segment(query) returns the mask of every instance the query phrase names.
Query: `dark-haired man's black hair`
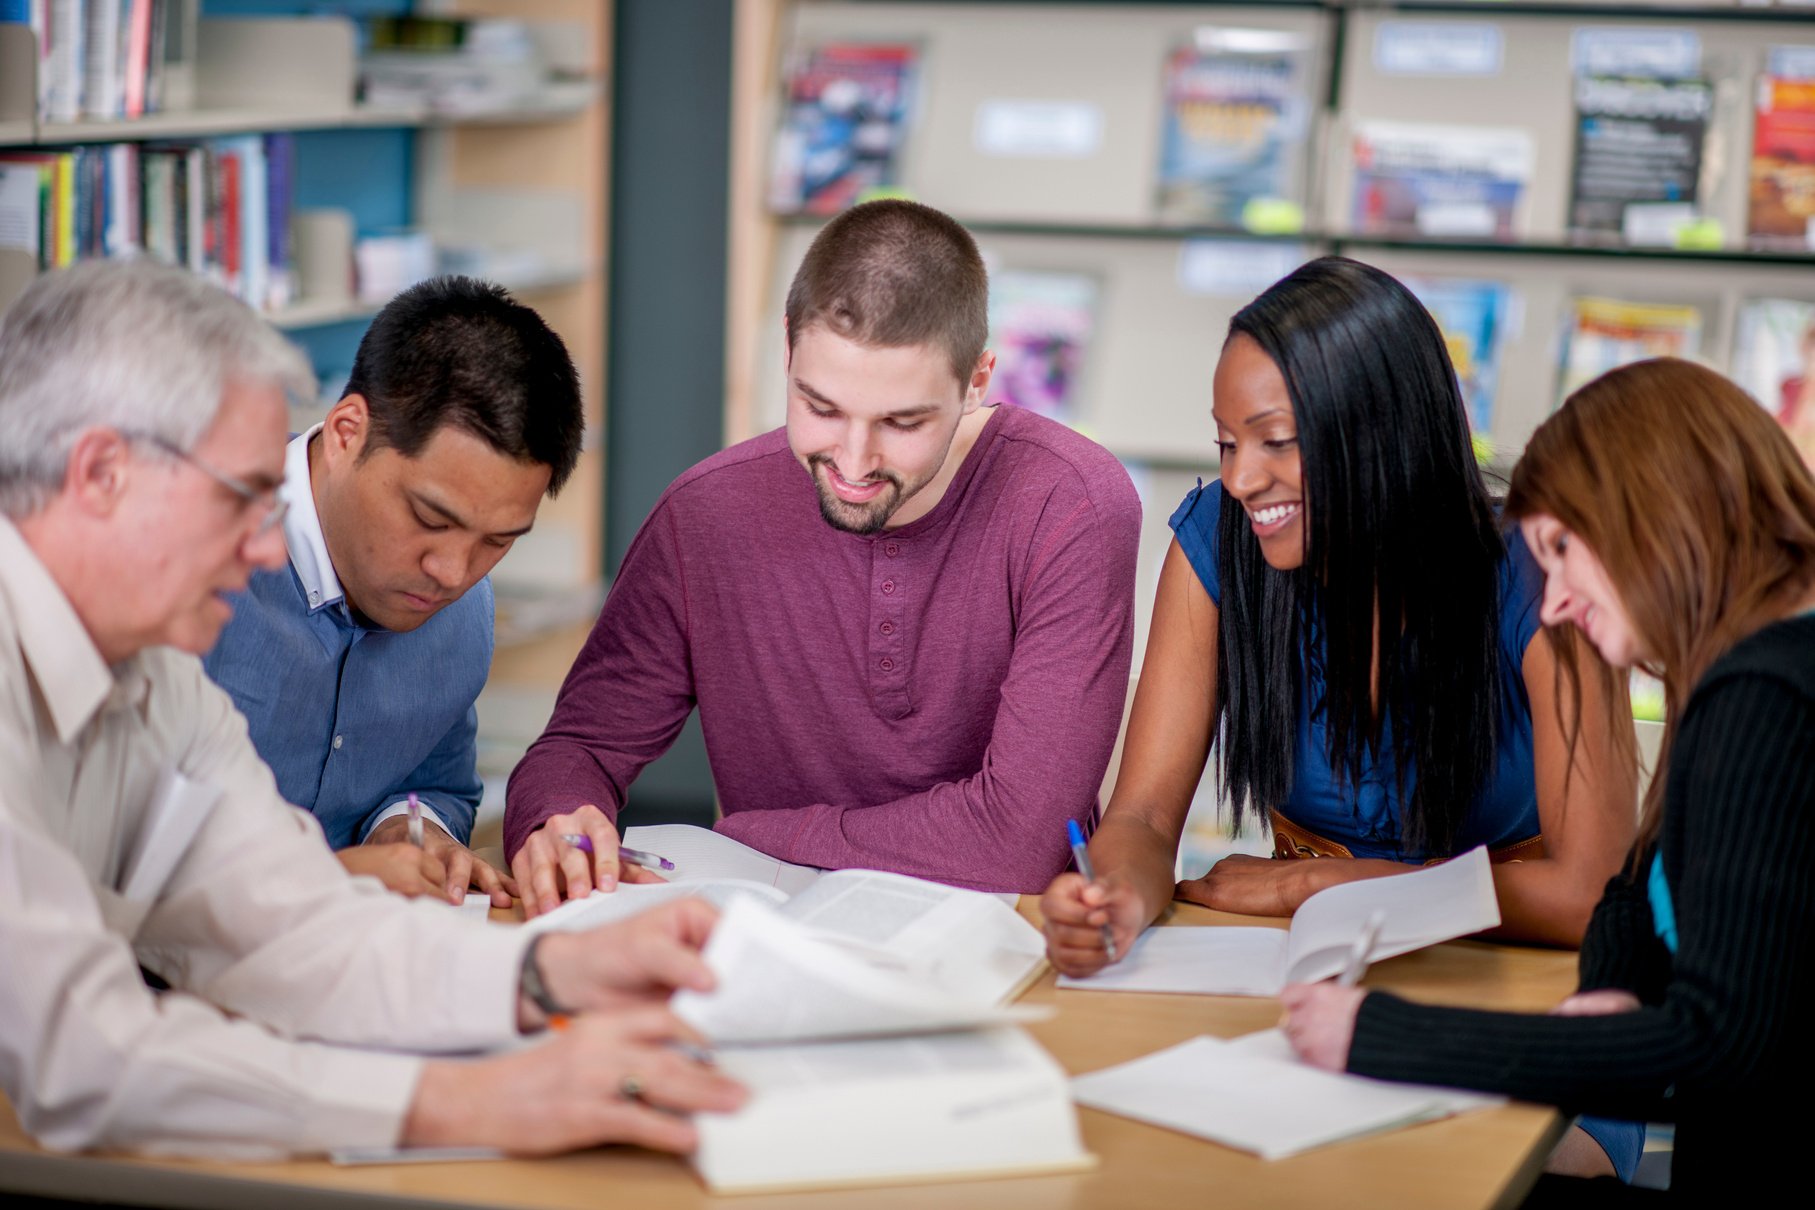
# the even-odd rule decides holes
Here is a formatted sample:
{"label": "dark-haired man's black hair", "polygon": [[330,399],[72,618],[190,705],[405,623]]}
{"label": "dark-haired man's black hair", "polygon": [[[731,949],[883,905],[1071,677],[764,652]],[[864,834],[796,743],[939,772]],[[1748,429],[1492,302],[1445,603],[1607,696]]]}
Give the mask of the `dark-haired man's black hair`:
{"label": "dark-haired man's black hair", "polygon": [[578,376],[564,344],[535,311],[515,301],[502,287],[463,276],[446,276],[425,281],[400,293],[378,313],[359,345],[345,393],[364,396],[372,424],[366,451],[388,447],[409,458],[418,454],[437,429],[450,425],[475,435],[509,458],[547,465],[551,470],[549,496],[558,493],[578,461],[584,424]]}
{"label": "dark-haired man's black hair", "polygon": [[1404,285],[1376,268],[1338,256],[1302,265],[1236,313],[1228,336],[1252,339],[1280,371],[1293,406],[1302,460],[1306,550],[1302,567],[1282,573],[1266,564],[1243,508],[1222,509],[1218,537],[1222,585],[1217,670],[1223,780],[1239,818],[1282,805],[1292,785],[1300,696],[1323,684],[1310,709],[1325,721],[1329,760],[1340,785],[1357,788],[1369,758],[1380,757],[1396,776],[1404,845],[1446,854],[1496,764],[1500,696],[1521,694],[1522,683],[1503,672],[1499,653],[1500,579],[1506,541],[1471,446],[1459,383],[1437,323]]}

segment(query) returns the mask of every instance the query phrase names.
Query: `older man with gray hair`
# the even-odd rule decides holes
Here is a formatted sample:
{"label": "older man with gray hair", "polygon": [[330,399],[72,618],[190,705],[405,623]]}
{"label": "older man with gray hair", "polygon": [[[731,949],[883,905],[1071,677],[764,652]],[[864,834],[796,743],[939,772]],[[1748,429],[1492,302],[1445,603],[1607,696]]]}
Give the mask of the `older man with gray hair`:
{"label": "older man with gray hair", "polygon": [[[308,396],[312,378],[297,353],[238,302],[182,271],[141,262],[87,264],[39,278],[0,320],[0,808],[0,1085],[28,1131],[50,1148],[117,1146],[167,1153],[262,1156],[359,1146],[484,1144],[530,1154],[620,1140],[685,1151],[695,1136],[676,1111],[734,1108],[741,1090],[667,1044],[687,1032],[660,1004],[673,988],[711,985],[698,951],[713,918],[696,900],[585,934],[528,934],[467,919],[448,905],[407,902],[343,871],[308,814],[283,804],[236,711],[195,659],[213,643],[252,571],[284,560],[277,491],[284,467],[287,394]],[[431,1060],[352,1047],[433,1052],[493,1048],[565,1011],[581,1014],[550,1044],[480,1061]],[[147,987],[140,965],[170,984],[161,995]]]}

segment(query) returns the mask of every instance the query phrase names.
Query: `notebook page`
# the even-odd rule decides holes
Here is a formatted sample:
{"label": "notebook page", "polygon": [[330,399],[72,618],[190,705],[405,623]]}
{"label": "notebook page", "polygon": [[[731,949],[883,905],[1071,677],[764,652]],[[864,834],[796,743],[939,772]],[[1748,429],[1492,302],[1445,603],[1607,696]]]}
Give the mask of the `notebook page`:
{"label": "notebook page", "polygon": [[918,973],[973,1003],[994,1004],[1011,994],[1044,959],[1044,941],[1040,932],[992,894],[960,889],[893,873],[849,870],[828,873],[788,903],[781,913],[810,928],[866,947],[883,963]]}
{"label": "notebook page", "polygon": [[522,926],[533,932],[551,931],[580,931],[626,919],[661,904],[688,897],[704,898],[722,910],[735,898],[748,897],[774,903],[785,902],[785,896],[768,884],[732,879],[703,879],[685,883],[620,883],[616,890],[608,892],[595,891],[585,899],[568,901],[552,911],[528,921]]}
{"label": "notebook page", "polygon": [[659,872],[670,880],[687,880],[699,878],[743,879],[773,886],[791,895],[812,885],[821,874],[816,868],[784,862],[711,830],[684,824],[636,826],[623,833],[623,845],[659,855],[675,863],[677,870]]}
{"label": "notebook page", "polygon": [[[1439,1103],[1445,1115],[1454,1115],[1478,1109],[1493,1108],[1507,1103],[1508,1098],[1493,1094],[1457,1089],[1374,1080],[1370,1077],[1352,1076],[1347,1077],[1428,1094],[1434,1102]],[[1281,1029],[1274,1028],[1260,1031],[1230,1040],[1228,1045],[1240,1052],[1281,1062],[1305,1065]]]}
{"label": "notebook page", "polygon": [[1311,982],[1341,973],[1364,923],[1373,911],[1381,911],[1384,920],[1369,960],[1377,961],[1499,926],[1501,920],[1486,848],[1480,846],[1451,860],[1403,874],[1344,883],[1309,896],[1293,918],[1286,954],[1286,982]]}
{"label": "notebook page", "polygon": [[1162,993],[1275,996],[1282,988],[1287,936],[1283,929],[1225,926],[1184,926],[1145,929],[1121,961],[1085,978],[1059,977],[1060,989]]}
{"label": "notebook page", "polygon": [[1242,1051],[1228,1043],[1205,1035],[1123,1065],[1073,1079],[1073,1095],[1080,1104],[1207,1139],[1270,1159],[1282,1158],[1326,1144],[1442,1116],[1442,1107],[1427,1092],[1335,1074]]}
{"label": "notebook page", "polygon": [[971,1004],[936,985],[901,971],[882,969],[825,940],[756,899],[736,898],[726,909],[703,953],[719,984],[712,993],[678,992],[671,1001],[672,1010],[718,1044],[793,1041],[920,1032],[1032,1019],[1042,1014]]}

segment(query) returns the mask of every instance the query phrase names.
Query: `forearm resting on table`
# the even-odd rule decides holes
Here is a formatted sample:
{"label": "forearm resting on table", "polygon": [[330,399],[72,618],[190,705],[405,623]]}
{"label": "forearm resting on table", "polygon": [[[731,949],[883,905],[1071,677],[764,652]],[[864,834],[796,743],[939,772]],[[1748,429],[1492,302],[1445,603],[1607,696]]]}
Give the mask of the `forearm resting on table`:
{"label": "forearm resting on table", "polygon": [[1535,860],[1504,862],[1492,866],[1503,925],[1485,935],[1498,939],[1573,948],[1579,948],[1609,872],[1596,871],[1592,877],[1586,877],[1555,857]]}

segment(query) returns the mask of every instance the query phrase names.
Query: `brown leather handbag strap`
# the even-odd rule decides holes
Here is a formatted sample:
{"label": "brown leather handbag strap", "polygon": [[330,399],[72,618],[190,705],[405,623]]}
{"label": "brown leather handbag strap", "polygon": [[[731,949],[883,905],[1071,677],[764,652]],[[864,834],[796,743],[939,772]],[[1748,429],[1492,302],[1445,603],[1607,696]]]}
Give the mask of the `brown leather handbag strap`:
{"label": "brown leather handbag strap", "polygon": [[[1292,822],[1276,809],[1270,812],[1274,843],[1274,857],[1280,859],[1295,859],[1319,857],[1353,858],[1353,852],[1349,848]],[[1541,834],[1489,851],[1490,862],[1498,863],[1540,859],[1546,854],[1543,838]],[[1424,864],[1436,864],[1445,858],[1434,858]]]}

